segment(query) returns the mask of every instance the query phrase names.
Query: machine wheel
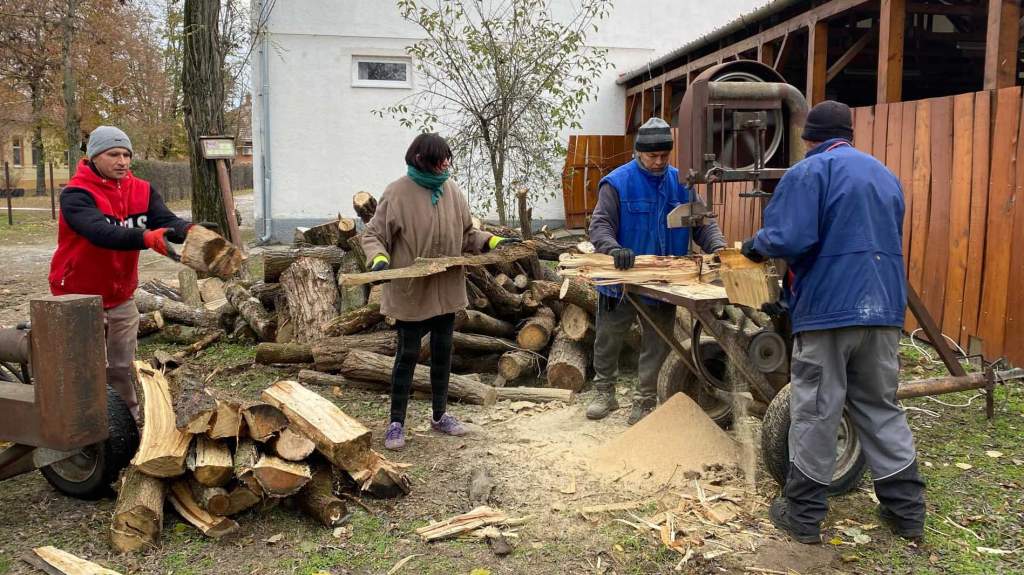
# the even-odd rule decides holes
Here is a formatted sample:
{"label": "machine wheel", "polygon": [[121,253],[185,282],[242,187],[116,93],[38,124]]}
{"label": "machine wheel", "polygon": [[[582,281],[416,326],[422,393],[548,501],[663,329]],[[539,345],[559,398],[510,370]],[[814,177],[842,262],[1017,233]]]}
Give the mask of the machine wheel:
{"label": "machine wheel", "polygon": [[731,425],[733,408],[731,404],[718,398],[715,394],[711,392],[677,355],[672,354],[665,362],[659,374],[657,391],[659,403],[663,403],[676,393],[685,393],[699,405],[711,419],[717,423],[720,427],[727,428]]}
{"label": "machine wheel", "polygon": [[102,498],[110,493],[110,485],[118,478],[120,471],[128,465],[139,445],[139,432],[135,422],[127,406],[117,393],[108,387],[107,392],[108,431],[109,435],[105,441],[83,448],[79,454],[51,465],[40,470],[47,481],[60,492],[73,497],[90,500]]}
{"label": "machine wheel", "polygon": [[[763,418],[762,433],[762,456],[767,470],[780,486],[784,485],[790,462],[788,440],[790,425],[790,386],[786,384],[771,401]],[[866,465],[860,442],[848,415],[845,411],[840,424],[836,466],[832,482],[828,489],[829,496],[843,494],[855,488],[863,476]]]}

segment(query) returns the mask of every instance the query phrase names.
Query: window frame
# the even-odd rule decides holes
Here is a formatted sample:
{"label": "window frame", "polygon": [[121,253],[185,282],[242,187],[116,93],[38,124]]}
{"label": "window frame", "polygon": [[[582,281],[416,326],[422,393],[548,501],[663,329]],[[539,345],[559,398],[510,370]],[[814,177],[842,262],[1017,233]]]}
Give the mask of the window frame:
{"label": "window frame", "polygon": [[[368,88],[407,89],[413,88],[413,71],[411,58],[405,57],[381,56],[361,56],[355,55],[352,57],[351,74],[353,87]],[[359,78],[359,65],[364,62],[369,63],[379,63],[404,64],[406,68],[406,80],[402,81],[386,80],[371,80]]]}
{"label": "window frame", "polygon": [[12,165],[20,167],[24,165],[24,138],[20,136],[12,136],[11,140],[12,160]]}

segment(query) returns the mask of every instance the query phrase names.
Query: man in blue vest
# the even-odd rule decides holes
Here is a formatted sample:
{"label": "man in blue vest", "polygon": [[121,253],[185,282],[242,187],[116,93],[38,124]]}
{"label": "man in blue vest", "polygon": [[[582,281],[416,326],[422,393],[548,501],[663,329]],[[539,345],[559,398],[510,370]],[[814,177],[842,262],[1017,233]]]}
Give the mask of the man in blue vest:
{"label": "man in blue vest", "polygon": [[820,543],[820,525],[827,513],[826,491],[835,470],[837,432],[845,407],[854,424],[873,478],[881,518],[898,535],[916,541],[922,537],[925,517],[924,484],[917,469],[913,436],[896,398],[898,383],[898,344],[905,315],[906,284],[902,252],[903,193],[899,181],[881,162],[853,148],[851,110],[840,102],[824,101],[809,111],[802,137],[808,149],[806,158],[791,168],[781,180],[763,214],[764,227],[743,244],[743,252],[749,259],[782,258],[791,270],[784,295],[790,311],[794,338],[791,366],[791,426],[789,432],[790,467],[783,494],[770,508],[772,523],[802,543]]}
{"label": "man in blue vest", "polygon": [[[640,127],[635,142],[635,158],[600,180],[598,201],[592,216],[589,234],[597,252],[612,255],[617,269],[633,268],[636,255],[682,256],[688,253],[691,230],[694,241],[707,253],[713,253],[725,247],[725,240],[717,224],[712,220],[702,226],[691,228],[667,228],[667,214],[675,207],[691,200],[691,191],[679,182],[677,169],[668,165],[673,145],[670,126],[659,118],[652,118]],[[615,390],[619,357],[625,336],[637,317],[637,311],[629,300],[624,300],[621,286],[600,286],[594,350],[595,385],[596,395],[585,412],[590,419],[602,419],[618,408]],[[641,316],[642,335],[638,369],[639,380],[628,422],[632,426],[656,407],[658,373],[670,350],[669,346]],[[647,298],[637,298],[645,311],[663,332],[673,334],[676,314],[676,306]]]}

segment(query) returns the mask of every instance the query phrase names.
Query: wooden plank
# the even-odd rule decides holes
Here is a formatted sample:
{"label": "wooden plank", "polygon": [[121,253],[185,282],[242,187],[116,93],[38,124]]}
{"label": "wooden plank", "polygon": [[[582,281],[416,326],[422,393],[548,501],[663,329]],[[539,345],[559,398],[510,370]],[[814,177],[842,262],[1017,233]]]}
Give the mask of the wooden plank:
{"label": "wooden plank", "polygon": [[889,106],[886,104],[879,104],[874,107],[873,133],[872,140],[872,154],[875,158],[884,163],[886,156]]}
{"label": "wooden plank", "polygon": [[961,331],[961,319],[968,260],[968,249],[970,230],[971,185],[973,154],[974,94],[960,94],[953,99],[952,184],[950,198],[948,260],[948,268],[941,327],[943,332],[957,342]]}
{"label": "wooden plank", "polygon": [[[911,225],[912,233],[908,271],[908,283],[920,292],[924,271],[925,252],[927,248],[928,230],[927,222],[930,206],[929,202],[930,198],[931,170],[930,105],[926,102],[919,102],[916,108],[915,135],[914,142],[912,179],[913,213],[911,217]],[[911,320],[910,326],[917,325]]]}
{"label": "wooden plank", "polygon": [[642,125],[651,118],[653,117],[654,103],[653,87],[646,90],[642,93],[642,113],[639,124]]}
{"label": "wooden plank", "polygon": [[808,45],[806,90],[805,94],[809,105],[813,106],[825,100],[825,86],[827,82],[827,58],[828,36],[828,21],[818,21],[812,23],[808,28],[809,36]]}
{"label": "wooden plank", "polygon": [[33,548],[31,553],[25,555],[24,560],[36,568],[48,574],[71,575],[122,575],[118,572],[111,570],[52,546]]}
{"label": "wooden plank", "polygon": [[914,152],[916,117],[916,102],[905,102],[900,105],[902,113],[900,155],[900,167],[898,173],[904,193],[905,209],[903,228],[903,253],[906,267],[909,271],[910,251],[912,236],[913,181],[912,177]]}
{"label": "wooden plank", "polygon": [[758,61],[770,67],[773,67],[776,59],[777,51],[775,45],[770,42],[760,43],[758,50]]}
{"label": "wooden plank", "polygon": [[856,148],[862,152],[870,154],[873,148],[874,114],[874,107],[863,107],[858,108],[854,117],[854,139],[853,143]]}
{"label": "wooden plank", "polygon": [[[1005,338],[1002,354],[1014,364],[1019,366],[1024,359],[1024,288],[1024,236],[1024,208],[1016,209],[1016,203],[1021,199],[1020,186],[1024,184],[1024,123],[1021,123],[1021,129],[1018,134],[1015,162],[1016,169],[1014,194],[1011,198],[1012,219],[1013,223],[1011,238],[1004,251],[1005,257],[1009,259],[1009,278],[1006,295]],[[1024,117],[1023,110],[1020,117]]]}
{"label": "wooden plank", "polygon": [[953,128],[952,107],[953,102],[951,97],[930,99],[928,104],[931,108],[930,128],[931,180],[930,207],[927,218],[929,242],[925,250],[924,267],[921,284],[918,292],[937,326],[941,326],[948,265],[950,209],[950,198],[952,171],[952,132]]}
{"label": "wooden plank", "polygon": [[888,169],[894,173],[898,178],[900,172],[902,132],[903,105],[898,103],[892,105],[888,106],[888,114],[885,147],[884,162]]}
{"label": "wooden plank", "polygon": [[627,93],[625,104],[624,132],[628,134],[632,131],[633,125],[633,119],[639,96],[639,94],[633,94]]}
{"label": "wooden plank", "polygon": [[878,32],[877,26],[875,26],[866,31],[828,68],[826,75],[826,82],[830,81],[841,72],[854,59],[866,48],[876,36]]}
{"label": "wooden plank", "polygon": [[1015,86],[1017,79],[1017,72],[1020,23],[1020,7],[1019,0],[988,0],[988,16],[984,65],[983,88],[989,90]]}
{"label": "wooden plank", "polygon": [[905,0],[881,0],[879,33],[876,102],[880,103],[899,102],[902,97],[903,65],[904,43],[906,8]]}
{"label": "wooden plank", "polygon": [[673,117],[671,108],[673,88],[671,82],[664,82],[661,86],[661,116],[663,120],[671,126],[673,122]]}
{"label": "wooden plank", "polygon": [[467,256],[458,256],[435,258],[418,258],[408,266],[390,269],[382,271],[347,274],[341,274],[339,278],[339,286],[353,286],[382,281],[389,281],[394,279],[423,277],[441,273],[452,267],[465,266],[486,265],[503,262],[510,262],[536,254],[532,242],[528,240],[521,244],[514,244],[483,254]]}
{"label": "wooden plank", "polygon": [[987,213],[989,190],[991,131],[991,112],[993,93],[988,91],[975,93],[973,135],[973,147],[972,186],[970,213],[970,233],[968,245],[968,260],[964,290],[964,297],[959,338],[960,345],[966,349],[969,344],[969,338],[977,334],[978,317],[981,298]]}
{"label": "wooden plank", "polygon": [[1009,286],[1009,253],[1013,222],[1013,206],[1016,178],[1015,160],[1020,113],[1020,87],[1011,87],[999,90],[996,94],[996,104],[991,163],[990,189],[986,227],[986,240],[981,303],[978,322],[978,334],[983,341],[983,354],[992,360],[1002,355],[1005,331],[1006,297]]}

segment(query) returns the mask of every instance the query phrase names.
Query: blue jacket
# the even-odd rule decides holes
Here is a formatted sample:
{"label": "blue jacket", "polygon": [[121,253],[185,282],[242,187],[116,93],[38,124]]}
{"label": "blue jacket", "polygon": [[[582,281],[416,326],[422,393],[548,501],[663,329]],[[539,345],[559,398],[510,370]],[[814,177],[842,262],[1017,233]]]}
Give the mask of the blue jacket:
{"label": "blue jacket", "polygon": [[[615,235],[620,246],[634,250],[637,255],[686,255],[689,250],[689,228],[667,228],[667,213],[680,204],[689,202],[690,194],[688,189],[678,181],[678,169],[668,166],[662,176],[655,176],[641,168],[635,159],[614,170],[602,179],[599,185],[609,184],[617,191],[619,200],[619,225]],[[621,286],[598,286],[599,292],[612,297],[621,297]]]}
{"label": "blue jacket", "polygon": [[792,272],[787,295],[794,333],[852,326],[903,326],[906,302],[906,279],[902,254],[903,193],[898,178],[876,159],[855,149],[846,140],[832,139],[809,151],[806,158],[791,168],[779,183],[764,212],[764,226],[754,237],[754,249],[764,255],[784,259]]}

